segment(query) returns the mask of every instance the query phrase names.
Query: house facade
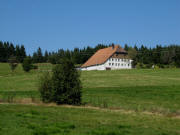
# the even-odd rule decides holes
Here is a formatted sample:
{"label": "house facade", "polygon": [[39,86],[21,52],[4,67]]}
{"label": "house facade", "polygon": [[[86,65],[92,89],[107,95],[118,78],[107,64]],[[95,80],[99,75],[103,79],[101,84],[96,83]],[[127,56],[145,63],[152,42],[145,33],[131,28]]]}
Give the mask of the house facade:
{"label": "house facade", "polygon": [[91,57],[81,66],[81,70],[108,70],[125,69],[131,69],[132,67],[132,62],[133,60],[129,58],[128,53],[122,48],[118,45],[114,46],[113,46],[106,48],[98,50],[95,54]]}

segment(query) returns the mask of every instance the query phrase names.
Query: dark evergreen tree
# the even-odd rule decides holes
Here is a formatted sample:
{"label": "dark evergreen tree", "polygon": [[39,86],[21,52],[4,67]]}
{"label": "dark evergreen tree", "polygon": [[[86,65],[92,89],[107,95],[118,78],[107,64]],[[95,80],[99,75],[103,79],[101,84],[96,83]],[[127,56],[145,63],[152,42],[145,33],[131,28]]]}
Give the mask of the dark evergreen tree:
{"label": "dark evergreen tree", "polygon": [[37,52],[34,52],[32,57],[33,63],[38,63],[39,61],[38,62],[38,57]]}
{"label": "dark evergreen tree", "polygon": [[74,48],[73,55],[73,62],[77,64],[80,64],[81,63],[80,59],[81,61],[81,57],[80,53],[79,48]]}
{"label": "dark evergreen tree", "polygon": [[126,51],[128,51],[129,47],[127,44],[125,44],[124,49]]}
{"label": "dark evergreen tree", "polygon": [[[157,46],[153,48],[149,48],[143,45],[139,48],[135,45],[134,47],[129,46],[125,43],[124,49],[129,52],[130,57],[134,60],[134,64],[141,63],[143,66],[143,64],[148,65],[152,65],[154,64],[160,66],[158,67],[162,67],[167,66],[165,67],[173,66],[180,67],[180,46],[178,45],[173,45],[165,46],[157,45]],[[110,46],[114,45],[113,43],[109,45],[99,44],[94,47],[92,47],[88,46],[81,49],[80,48],[76,48],[72,51],[68,50],[59,49],[58,52],[49,52],[45,51],[45,55],[44,56],[40,47],[39,47],[37,51],[33,53],[32,59],[34,63],[49,62],[53,64],[56,64],[60,62],[62,58],[67,58],[73,60],[75,64],[82,64],[88,60],[92,55],[100,49]],[[16,45],[16,46],[9,42],[4,42],[0,41],[0,62],[8,62],[8,58],[15,56],[19,62],[22,62],[23,60],[26,56],[26,52],[24,46],[25,45],[18,46],[20,45]],[[134,53],[135,55],[136,53],[135,58],[134,57]]]}
{"label": "dark evergreen tree", "polygon": [[48,62],[48,60],[49,54],[47,50],[46,50],[44,55],[44,59],[43,62]]}
{"label": "dark evergreen tree", "polygon": [[3,42],[0,41],[0,62],[4,62],[5,56],[5,51]]}
{"label": "dark evergreen tree", "polygon": [[21,54],[20,62],[22,63],[25,57],[26,57],[26,53],[24,45],[21,45],[20,50],[20,56]]}
{"label": "dark evergreen tree", "polygon": [[22,64],[23,69],[25,72],[29,72],[33,67],[31,58],[30,57],[26,57],[25,59],[24,57],[24,60]]}
{"label": "dark evergreen tree", "polygon": [[10,42],[9,50],[10,56],[15,56],[15,48],[13,44],[11,43]]}
{"label": "dark evergreen tree", "polygon": [[45,59],[42,53],[42,51],[40,47],[37,49],[37,52],[34,52],[32,57],[33,61],[33,63],[40,63],[44,62],[44,58]]}
{"label": "dark evergreen tree", "polygon": [[37,51],[38,61],[40,63],[44,62],[43,61],[43,56],[41,48],[39,47]]}
{"label": "dark evergreen tree", "polygon": [[19,62],[21,62],[22,58],[21,57],[21,50],[19,45],[17,45],[15,51],[16,57]]}
{"label": "dark evergreen tree", "polygon": [[70,104],[77,105],[81,104],[81,88],[82,90],[79,72],[76,70],[74,65],[72,61],[68,59],[62,59],[61,62],[62,63],[57,65],[53,68],[52,73],[52,78],[49,73],[48,75],[47,72],[42,78],[39,89],[41,94],[42,100],[42,101],[47,102],[54,102],[58,104]]}

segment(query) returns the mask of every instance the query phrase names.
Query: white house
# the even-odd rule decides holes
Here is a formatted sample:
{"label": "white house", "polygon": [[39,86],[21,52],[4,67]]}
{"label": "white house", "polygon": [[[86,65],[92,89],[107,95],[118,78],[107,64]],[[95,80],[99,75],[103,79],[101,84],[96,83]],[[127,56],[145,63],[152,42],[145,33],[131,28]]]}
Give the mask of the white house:
{"label": "white house", "polygon": [[88,59],[81,67],[81,70],[107,70],[124,69],[131,69],[132,67],[132,62],[133,60],[129,58],[128,53],[122,48],[118,45],[115,45],[110,47],[98,50],[95,54]]}

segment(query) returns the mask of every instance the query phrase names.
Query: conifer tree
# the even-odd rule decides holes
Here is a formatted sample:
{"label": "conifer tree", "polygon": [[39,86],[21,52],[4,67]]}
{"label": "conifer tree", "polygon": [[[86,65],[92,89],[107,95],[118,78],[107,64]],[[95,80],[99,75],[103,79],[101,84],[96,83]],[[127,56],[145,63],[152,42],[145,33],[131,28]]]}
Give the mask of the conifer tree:
{"label": "conifer tree", "polygon": [[57,65],[53,68],[52,73],[52,77],[49,73],[45,73],[45,75],[41,78],[40,82],[40,86],[39,88],[41,95],[42,101],[47,102],[54,102],[58,104],[70,104],[77,105],[81,104],[81,88],[82,90],[81,84],[79,72],[76,69],[72,61],[68,59],[62,59],[61,62],[62,63]]}

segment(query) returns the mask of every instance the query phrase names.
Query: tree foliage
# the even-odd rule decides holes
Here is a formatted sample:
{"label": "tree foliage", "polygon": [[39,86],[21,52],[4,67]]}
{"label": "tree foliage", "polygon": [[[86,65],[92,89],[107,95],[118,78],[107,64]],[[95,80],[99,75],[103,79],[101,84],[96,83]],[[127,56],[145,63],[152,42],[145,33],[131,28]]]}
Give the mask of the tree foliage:
{"label": "tree foliage", "polygon": [[[132,59],[134,60],[133,62],[135,66],[137,65],[139,67],[147,67],[145,68],[152,67],[149,65],[156,65],[161,68],[168,67],[180,67],[180,46],[178,45],[173,45],[165,46],[157,45],[157,46],[153,48],[149,48],[143,45],[141,47],[137,48],[137,46],[134,46],[133,51],[132,53],[132,47],[128,46],[128,52],[131,57],[133,55]],[[145,66],[142,66],[143,65]]]}
{"label": "tree foliage", "polygon": [[79,72],[76,69],[73,62],[71,60],[67,59],[62,59],[60,63],[55,66],[52,71],[52,75],[49,74],[51,73],[45,73],[45,74],[41,79],[40,87],[39,88],[41,95],[42,101],[45,102],[54,102],[58,104],[71,104],[76,105],[81,104],[81,84]]}
{"label": "tree foliage", "polygon": [[[157,65],[160,67],[168,67],[166,66],[180,67],[180,46],[178,45],[172,45],[166,46],[156,45],[155,47],[151,48],[144,45],[142,45],[139,47],[126,44],[125,43],[124,48],[128,53],[129,57],[133,59],[133,65],[135,66],[139,63],[141,63],[137,66],[145,64],[147,68],[151,65]],[[98,44],[97,46],[93,47],[88,46],[83,48],[74,48],[74,50],[68,50],[60,49],[56,52],[51,52],[45,51],[45,54],[40,47],[35,51],[31,57],[33,63],[38,63],[49,62],[53,64],[58,64],[60,59],[62,59],[66,58],[70,59],[76,64],[82,64],[86,62],[97,50],[108,47],[108,46],[112,46],[113,44],[106,45],[102,44]],[[7,62],[10,57],[10,56],[14,56],[17,58],[18,62],[23,62],[23,60],[26,56],[26,52],[24,46],[24,45],[19,46],[19,45],[14,46],[12,43],[6,42],[0,42],[0,62]]]}
{"label": "tree foliage", "polygon": [[18,65],[18,61],[17,61],[16,57],[12,56],[13,57],[10,57],[8,61],[11,69],[13,72]]}
{"label": "tree foliage", "polygon": [[39,87],[40,95],[43,102],[46,103],[53,102],[53,96],[54,98],[53,94],[54,95],[52,87],[52,76],[49,72],[45,72],[40,78]]}
{"label": "tree foliage", "polygon": [[16,45],[16,47],[13,43],[5,42],[1,42],[0,40],[0,62],[8,62],[8,59],[11,57],[16,57],[16,60],[19,62],[23,62],[23,60],[26,56],[26,53],[24,45],[18,46],[20,45]]}
{"label": "tree foliage", "polygon": [[23,69],[25,72],[29,72],[33,67],[31,58],[30,57],[26,57],[23,62],[22,65]]}

